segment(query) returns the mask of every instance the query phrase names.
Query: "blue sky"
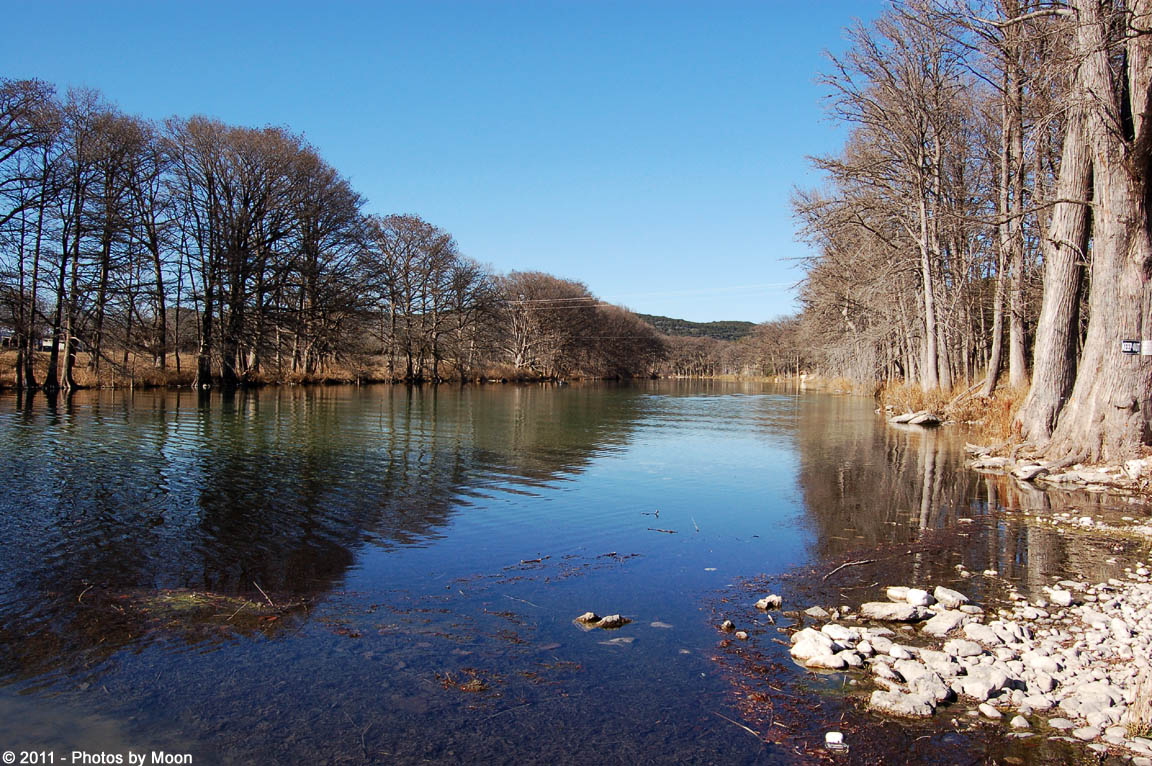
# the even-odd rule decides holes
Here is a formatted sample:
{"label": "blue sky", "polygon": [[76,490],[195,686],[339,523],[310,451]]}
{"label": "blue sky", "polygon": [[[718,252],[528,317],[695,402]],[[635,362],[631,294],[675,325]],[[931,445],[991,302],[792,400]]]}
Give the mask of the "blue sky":
{"label": "blue sky", "polygon": [[125,111],[151,118],[201,113],[242,125],[280,124],[305,135],[367,197],[369,213],[415,213],[455,234],[463,252],[501,271],[537,269],[580,280],[601,297],[639,311],[702,321],[717,319],[767,320],[790,312],[804,247],[796,242],[788,200],[793,187],[817,184],[803,157],[836,150],[844,132],[826,120],[816,76],[826,65],[821,51],[843,49],[842,27],[880,13],[881,0],[810,2],[603,2],[599,0],[452,2],[41,2],[0,0],[9,31],[0,52],[0,77],[39,77],[61,86],[96,87]]}

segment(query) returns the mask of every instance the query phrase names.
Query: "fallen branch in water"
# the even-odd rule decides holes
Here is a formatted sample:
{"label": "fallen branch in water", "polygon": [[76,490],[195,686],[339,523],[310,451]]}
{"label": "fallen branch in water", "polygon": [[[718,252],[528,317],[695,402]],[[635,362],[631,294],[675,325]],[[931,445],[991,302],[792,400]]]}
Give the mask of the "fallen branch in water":
{"label": "fallen branch in water", "polygon": [[712,711],[713,714],[735,725],[762,741],[761,735],[749,727],[734,720],[716,711]]}
{"label": "fallen branch in water", "polygon": [[538,608],[543,608],[538,605],[524,599],[518,598],[510,595],[504,594],[505,598],[516,601]]}
{"label": "fallen branch in water", "polygon": [[275,604],[272,601],[265,592],[259,585],[259,584],[254,581],[253,580],[253,584],[257,589],[263,596],[267,601],[271,607],[276,608]]}
{"label": "fallen branch in water", "polygon": [[674,530],[663,529],[657,528],[653,528],[649,527],[648,530],[651,531],[656,531],[661,533],[672,534],[678,533]]}
{"label": "fallen branch in water", "polygon": [[837,567],[822,577],[822,581],[826,581],[829,577],[847,567],[875,563],[876,560],[872,559],[862,560],[846,562]]}

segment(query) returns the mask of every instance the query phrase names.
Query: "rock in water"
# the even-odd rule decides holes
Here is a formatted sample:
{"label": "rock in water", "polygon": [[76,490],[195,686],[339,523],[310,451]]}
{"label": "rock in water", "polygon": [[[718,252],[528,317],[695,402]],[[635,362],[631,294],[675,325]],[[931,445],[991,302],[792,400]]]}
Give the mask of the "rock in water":
{"label": "rock in water", "polygon": [[886,589],[885,595],[890,601],[902,603],[906,603],[909,588],[905,586],[891,586]]}
{"label": "rock in water", "polygon": [[933,595],[941,604],[949,609],[956,609],[969,602],[969,598],[963,594],[951,589],[940,586],[938,586],[933,590]]}
{"label": "rock in water", "polygon": [[1023,481],[1031,481],[1038,477],[1049,473],[1048,469],[1041,465],[1019,465],[1012,471],[1012,475]]}
{"label": "rock in water", "polygon": [[759,600],[755,604],[756,608],[763,610],[780,609],[782,606],[782,597],[778,595],[773,594]]}
{"label": "rock in water", "polygon": [[846,660],[839,655],[827,654],[822,654],[809,658],[805,663],[806,667],[817,669],[824,669],[839,670],[845,668],[847,664]]}
{"label": "rock in water", "polygon": [[899,717],[920,718],[931,717],[935,709],[935,700],[926,695],[912,694],[896,691],[889,692],[877,690],[872,693],[869,703],[870,708],[879,712]]}
{"label": "rock in water", "polygon": [[861,605],[860,614],[864,619],[888,621],[911,622],[925,619],[929,613],[922,607],[904,603],[876,602],[868,602]]}
{"label": "rock in water", "polygon": [[597,627],[608,629],[613,629],[621,627],[631,621],[618,614],[606,616],[597,623]]}
{"label": "rock in water", "polygon": [[589,611],[576,618],[576,621],[587,624],[597,622],[601,619],[596,613]]}
{"label": "rock in water", "polygon": [[929,606],[936,601],[934,597],[925,590],[917,588],[909,588],[905,596],[905,601],[910,604],[916,606]]}

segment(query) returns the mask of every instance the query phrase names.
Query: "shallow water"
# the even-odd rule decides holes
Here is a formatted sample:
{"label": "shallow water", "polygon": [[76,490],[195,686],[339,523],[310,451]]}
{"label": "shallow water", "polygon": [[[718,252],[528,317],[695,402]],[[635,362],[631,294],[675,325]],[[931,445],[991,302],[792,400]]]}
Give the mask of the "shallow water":
{"label": "shallow water", "polygon": [[[1146,514],[1145,506],[1087,493],[1044,494],[960,469],[961,432],[888,428],[865,399],[783,391],[752,384],[655,382],[630,385],[286,388],[200,396],[187,392],[85,392],[58,400],[0,398],[0,750],[188,752],[196,763],[535,763],[596,759],[609,762],[784,763],[809,760],[831,716],[857,715],[834,695],[812,710],[764,720],[772,687],[802,686],[813,695],[845,683],[845,677],[814,679],[784,663],[774,628],[748,607],[752,593],[776,589],[796,606],[862,599],[887,583],[955,582],[954,564],[996,569],[1028,592],[1069,571],[1088,577],[1111,577],[1135,551],[1030,525],[1003,510],[1087,508],[1095,515]],[[588,610],[623,614],[633,622],[618,631],[582,630],[572,619]],[[987,754],[989,732],[968,732],[940,752]],[[753,641],[737,646],[715,628],[726,615],[754,631]],[[995,599],[999,579],[979,577],[959,585],[976,599]],[[874,748],[902,763],[900,736],[915,742],[918,730],[903,728]],[[822,579],[835,565],[866,555],[877,560]],[[755,662],[778,661],[768,681]],[[1051,756],[1015,748],[1025,760]],[[196,609],[172,608],[194,595]]]}

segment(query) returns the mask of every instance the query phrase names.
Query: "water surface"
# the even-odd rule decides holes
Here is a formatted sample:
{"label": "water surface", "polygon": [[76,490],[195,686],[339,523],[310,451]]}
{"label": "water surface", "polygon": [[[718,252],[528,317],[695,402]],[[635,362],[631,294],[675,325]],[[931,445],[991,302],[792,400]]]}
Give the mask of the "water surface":
{"label": "water surface", "polygon": [[[198,763],[569,762],[591,755],[606,762],[793,763],[822,736],[823,721],[798,717],[783,736],[756,738],[734,723],[765,724],[739,647],[715,627],[727,615],[754,629],[756,650],[782,658],[774,629],[747,608],[757,587],[830,604],[890,583],[820,578],[858,552],[884,550],[891,582],[952,582],[955,564],[996,569],[1028,591],[1066,570],[1107,577],[1117,571],[1106,542],[1078,541],[1002,517],[1003,508],[1090,506],[1097,513],[1144,513],[1121,501],[1081,494],[1055,498],[960,469],[960,433],[888,428],[865,399],[778,390],[754,384],[656,382],[631,385],[283,388],[204,396],[185,391],[83,392],[68,398],[0,396],[0,747],[8,749],[166,750],[191,753]],[[588,610],[626,615],[633,623],[618,631],[581,630],[572,619]],[[994,581],[963,583],[975,598],[994,597]],[[790,683],[806,683],[803,673],[784,667]],[[978,737],[961,746],[982,753]]]}

